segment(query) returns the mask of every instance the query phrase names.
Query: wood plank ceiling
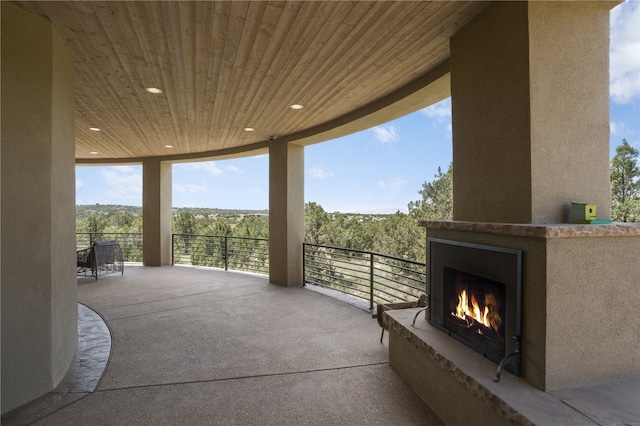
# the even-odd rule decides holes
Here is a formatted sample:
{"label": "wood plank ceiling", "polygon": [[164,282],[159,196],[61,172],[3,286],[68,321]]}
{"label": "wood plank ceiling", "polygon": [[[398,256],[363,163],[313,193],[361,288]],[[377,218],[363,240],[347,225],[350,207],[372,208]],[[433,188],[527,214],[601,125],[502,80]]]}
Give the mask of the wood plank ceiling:
{"label": "wood plank ceiling", "polygon": [[[271,135],[286,137],[338,119],[348,113],[390,94],[448,60],[450,37],[487,5],[483,2],[433,1],[401,2],[291,1],[194,1],[61,1],[16,2],[25,9],[47,17],[58,31],[70,52],[76,73],[76,161],[103,159],[135,159],[153,156],[176,156],[264,146]],[[161,94],[147,93],[147,86],[163,89]],[[290,109],[291,104],[302,104],[303,110]]]}

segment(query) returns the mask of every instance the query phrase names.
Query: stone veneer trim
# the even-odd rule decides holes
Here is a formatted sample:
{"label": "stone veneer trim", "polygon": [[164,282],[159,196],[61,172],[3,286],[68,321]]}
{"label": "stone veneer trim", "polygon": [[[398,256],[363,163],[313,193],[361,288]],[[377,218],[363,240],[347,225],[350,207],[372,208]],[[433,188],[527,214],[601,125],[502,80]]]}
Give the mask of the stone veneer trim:
{"label": "stone veneer trim", "polygon": [[547,224],[543,225],[476,222],[462,221],[420,221],[419,225],[427,229],[432,229],[504,235],[550,239],[559,238],[602,237],[611,237],[640,236],[640,223],[626,223],[598,224],[591,225],[587,224]]}

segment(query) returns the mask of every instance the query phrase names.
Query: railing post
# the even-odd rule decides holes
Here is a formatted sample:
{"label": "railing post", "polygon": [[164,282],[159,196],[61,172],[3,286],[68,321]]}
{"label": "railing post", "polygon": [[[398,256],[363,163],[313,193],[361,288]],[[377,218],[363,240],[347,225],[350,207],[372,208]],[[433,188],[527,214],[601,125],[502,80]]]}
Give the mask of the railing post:
{"label": "railing post", "polygon": [[370,253],[370,309],[372,310],[374,307],[374,257],[373,253]]}
{"label": "railing post", "polygon": [[171,237],[171,265],[174,266],[175,247],[175,234],[172,234]]}
{"label": "railing post", "polygon": [[228,236],[224,236],[224,259],[225,271],[229,270],[228,269]]}
{"label": "railing post", "polygon": [[305,287],[306,285],[306,259],[305,255],[306,249],[306,243],[303,243],[302,247],[303,249],[303,260],[302,269],[303,267],[302,276],[303,280],[302,287]]}

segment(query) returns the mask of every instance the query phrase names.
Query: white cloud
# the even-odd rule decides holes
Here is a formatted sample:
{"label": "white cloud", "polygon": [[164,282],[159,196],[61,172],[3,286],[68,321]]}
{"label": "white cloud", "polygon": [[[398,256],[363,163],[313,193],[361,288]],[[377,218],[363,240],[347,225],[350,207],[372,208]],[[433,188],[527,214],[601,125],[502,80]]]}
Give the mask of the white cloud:
{"label": "white cloud", "polygon": [[408,183],[408,181],[404,179],[398,177],[394,177],[386,181],[378,181],[376,185],[377,185],[378,188],[383,189],[387,189],[393,191],[398,191],[400,188]]}
{"label": "white cloud", "polygon": [[332,171],[327,169],[322,166],[314,166],[309,169],[309,174],[313,177],[320,179],[324,179],[328,177],[332,177],[336,174]]}
{"label": "white cloud", "polygon": [[611,10],[610,19],[611,36],[610,41],[610,94],[613,101],[619,104],[624,104],[632,102],[636,98],[640,96],[640,4],[628,0]]}
{"label": "white cloud", "polygon": [[626,135],[627,131],[627,127],[624,122],[620,122],[618,123],[611,121],[610,124],[610,131],[611,135]]}
{"label": "white cloud", "polygon": [[76,188],[79,188],[83,186],[83,181],[78,179],[76,179]]}
{"label": "white cloud", "polygon": [[119,166],[109,166],[110,169],[120,173],[126,173],[130,174],[139,173],[140,166],[129,166],[121,165]]}
{"label": "white cloud", "polygon": [[391,126],[386,127],[384,126],[376,126],[371,129],[374,133],[377,140],[383,143],[393,142],[397,142],[399,140],[399,136],[396,131],[395,127]]}
{"label": "white cloud", "polygon": [[138,168],[131,166],[113,166],[100,169],[99,173],[103,180],[107,186],[106,197],[114,202],[129,202],[133,200],[140,202],[142,197],[142,176]]}
{"label": "white cloud", "polygon": [[181,184],[173,183],[173,191],[181,193],[198,193],[205,192],[207,191],[207,187],[203,185],[191,184]]}
{"label": "white cloud", "polygon": [[200,170],[205,171],[215,176],[219,176],[223,174],[223,170],[216,165],[214,161],[209,161],[207,162],[198,162],[185,164],[183,165],[181,164],[175,165],[179,167],[181,166],[188,171],[195,170],[199,171]]}
{"label": "white cloud", "polygon": [[435,120],[440,123],[451,120],[452,115],[451,108],[451,101],[449,97],[447,99],[423,109],[419,111],[427,117]]}
{"label": "white cloud", "polygon": [[241,169],[235,166],[231,165],[225,167],[226,170],[236,173],[243,173],[245,172]]}

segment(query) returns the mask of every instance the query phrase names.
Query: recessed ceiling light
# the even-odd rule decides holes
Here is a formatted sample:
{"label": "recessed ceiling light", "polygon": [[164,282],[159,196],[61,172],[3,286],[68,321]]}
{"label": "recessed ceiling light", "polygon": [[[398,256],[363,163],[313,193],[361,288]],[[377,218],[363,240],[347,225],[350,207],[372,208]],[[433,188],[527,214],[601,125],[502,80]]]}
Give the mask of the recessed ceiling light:
{"label": "recessed ceiling light", "polygon": [[100,153],[96,151],[91,151],[90,154],[93,155],[97,155]]}
{"label": "recessed ceiling light", "polygon": [[163,90],[158,88],[152,87],[148,87],[144,89],[146,90],[146,91],[153,94],[158,94],[163,93]]}
{"label": "recessed ceiling light", "polygon": [[174,148],[174,146],[172,145],[164,145],[165,148]]}
{"label": "recessed ceiling light", "polygon": [[101,131],[101,129],[96,127],[90,127],[89,130],[97,132]]}
{"label": "recessed ceiling light", "polygon": [[255,131],[255,128],[250,127],[246,127],[245,126],[244,131],[248,132],[252,132]]}
{"label": "recessed ceiling light", "polygon": [[299,110],[304,108],[304,106],[300,104],[294,104],[290,106],[290,108],[295,110]]}

